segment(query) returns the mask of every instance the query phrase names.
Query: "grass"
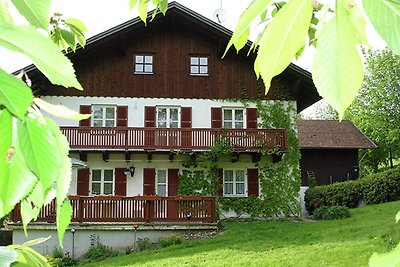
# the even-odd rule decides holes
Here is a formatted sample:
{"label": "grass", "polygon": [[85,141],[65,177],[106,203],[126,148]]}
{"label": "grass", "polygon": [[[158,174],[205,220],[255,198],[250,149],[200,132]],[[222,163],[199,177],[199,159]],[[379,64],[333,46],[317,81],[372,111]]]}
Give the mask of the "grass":
{"label": "grass", "polygon": [[161,249],[152,250],[115,257],[99,262],[88,264],[83,266],[185,266],[367,266],[369,258],[373,252],[385,252],[395,247],[400,239],[399,226],[395,224],[394,216],[400,208],[400,202],[393,202],[383,204],[366,206],[361,208],[351,210],[351,218],[341,220],[312,222],[284,221],[260,221],[238,222],[230,221],[225,223],[228,230],[217,236],[201,240],[194,241]]}

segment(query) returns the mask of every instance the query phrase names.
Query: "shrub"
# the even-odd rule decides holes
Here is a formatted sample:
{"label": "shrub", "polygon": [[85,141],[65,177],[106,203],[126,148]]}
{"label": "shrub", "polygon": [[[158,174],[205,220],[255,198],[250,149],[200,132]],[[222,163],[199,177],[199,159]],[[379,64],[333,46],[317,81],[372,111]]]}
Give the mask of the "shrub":
{"label": "shrub", "polygon": [[97,260],[105,258],[117,256],[119,253],[111,248],[100,243],[96,244],[98,245],[92,246],[90,247],[88,251],[84,254],[84,258],[88,259],[89,260]]}
{"label": "shrub", "polygon": [[140,251],[142,251],[150,248],[151,246],[151,244],[149,238],[145,237],[147,238],[138,238],[137,241],[138,247]]}
{"label": "shrub", "polygon": [[344,206],[350,208],[354,208],[360,205],[360,203],[375,204],[393,201],[400,199],[400,167],[384,172],[367,176],[362,179],[337,183],[330,185],[319,186],[308,189],[305,194],[305,202],[307,210],[312,214],[315,209],[322,206]]}
{"label": "shrub", "polygon": [[177,244],[179,244],[183,243],[184,239],[183,237],[175,235],[171,235],[169,236],[160,238],[158,243],[161,248]]}
{"label": "shrub", "polygon": [[58,267],[62,267],[75,266],[79,264],[81,262],[77,259],[71,258],[65,257],[67,258],[58,257],[54,257],[46,256],[47,263],[51,266]]}
{"label": "shrub", "polygon": [[314,212],[312,218],[318,220],[330,220],[341,219],[350,217],[350,213],[347,207],[341,206],[333,206],[329,207],[325,206],[323,206],[314,210]]}

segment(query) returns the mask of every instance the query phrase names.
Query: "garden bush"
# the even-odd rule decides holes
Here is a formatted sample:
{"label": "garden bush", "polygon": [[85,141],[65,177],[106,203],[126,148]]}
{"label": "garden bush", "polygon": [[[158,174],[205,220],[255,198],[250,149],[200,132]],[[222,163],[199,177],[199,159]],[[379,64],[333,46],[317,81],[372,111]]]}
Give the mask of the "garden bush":
{"label": "garden bush", "polygon": [[84,254],[84,258],[90,261],[94,260],[98,260],[111,257],[117,256],[119,253],[111,248],[100,243],[96,244],[98,245],[92,246],[90,247],[88,251]]}
{"label": "garden bush", "polygon": [[305,194],[305,202],[307,210],[312,214],[315,209],[322,206],[344,206],[350,208],[354,208],[358,206],[362,203],[371,204],[375,204],[393,201],[400,200],[400,167],[380,173],[370,175],[361,179],[343,182],[335,183],[331,185],[326,185],[309,188]]}
{"label": "garden bush", "polygon": [[341,219],[350,217],[350,213],[347,207],[341,206],[329,206],[331,207],[326,206],[322,206],[314,210],[312,217],[313,219],[320,220],[330,220]]}
{"label": "garden bush", "polygon": [[158,244],[161,248],[177,244],[180,244],[184,242],[184,238],[182,236],[174,235],[169,235],[171,236],[161,237],[159,240]]}

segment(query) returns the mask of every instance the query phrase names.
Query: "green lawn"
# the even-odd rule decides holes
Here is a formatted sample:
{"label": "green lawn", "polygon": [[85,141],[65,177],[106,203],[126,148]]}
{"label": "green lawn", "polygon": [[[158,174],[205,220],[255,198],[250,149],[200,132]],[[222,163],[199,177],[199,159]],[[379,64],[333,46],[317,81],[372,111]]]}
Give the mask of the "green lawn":
{"label": "green lawn", "polygon": [[307,222],[279,221],[227,222],[226,226],[228,230],[217,236],[184,244],[111,258],[107,260],[90,264],[83,266],[221,266],[367,266],[370,255],[374,252],[385,252],[394,247],[400,239],[399,225],[395,224],[394,216],[400,208],[400,202],[388,203],[368,206],[351,211],[352,218],[333,221]]}

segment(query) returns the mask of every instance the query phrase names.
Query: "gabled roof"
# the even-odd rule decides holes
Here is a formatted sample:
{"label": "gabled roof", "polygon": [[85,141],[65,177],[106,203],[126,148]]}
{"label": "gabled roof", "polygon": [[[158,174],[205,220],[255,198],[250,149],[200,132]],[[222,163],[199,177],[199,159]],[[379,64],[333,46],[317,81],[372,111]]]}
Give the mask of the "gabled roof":
{"label": "gabled roof", "polygon": [[[147,28],[155,27],[159,23],[164,23],[166,20],[174,23],[179,17],[179,23],[185,23],[193,27],[197,30],[219,41],[222,53],[232,35],[232,31],[213,21],[176,2],[170,2],[165,16],[158,13],[152,21],[147,23]],[[312,81],[311,75],[308,71],[303,69],[296,65],[291,63],[283,73],[293,79],[298,81],[292,90],[297,100],[297,111],[300,112],[321,99]],[[106,43],[114,40],[118,40],[119,37],[132,31],[139,31],[144,29],[144,24],[139,17],[135,18],[96,35],[88,39],[84,50],[79,44],[75,53],[70,50],[65,54],[72,59],[79,57],[82,53],[89,53],[89,51],[95,51],[96,48]],[[33,64],[24,68],[23,70],[37,75],[37,69]],[[252,43],[249,40],[239,53],[246,54],[250,48]],[[148,21],[150,21],[153,13],[153,10],[148,13]],[[35,75],[32,75],[32,80],[35,81]],[[254,54],[248,55],[254,58]],[[234,48],[229,49],[232,53]]]}
{"label": "gabled roof", "polygon": [[298,133],[301,149],[324,149],[335,148],[348,149],[371,148],[376,148],[377,146],[366,136],[349,120],[344,120],[340,122],[336,120],[302,120],[298,122]]}

